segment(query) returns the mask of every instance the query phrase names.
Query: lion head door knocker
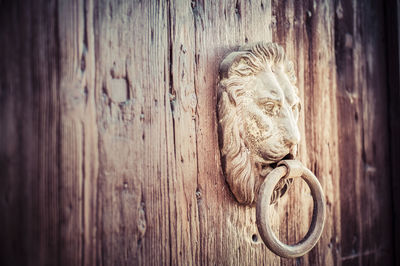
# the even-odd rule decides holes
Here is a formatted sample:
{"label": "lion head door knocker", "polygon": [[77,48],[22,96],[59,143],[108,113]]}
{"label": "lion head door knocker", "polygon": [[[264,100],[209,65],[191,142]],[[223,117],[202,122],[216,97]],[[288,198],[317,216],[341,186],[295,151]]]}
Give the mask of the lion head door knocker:
{"label": "lion head door knocker", "polygon": [[[301,104],[295,84],[296,79],[292,62],[286,59],[283,48],[277,44],[261,42],[251,45],[247,45],[227,55],[220,66],[220,78],[218,96],[219,129],[222,134],[221,151],[226,180],[233,194],[238,202],[249,205],[256,203],[257,223],[259,232],[265,244],[275,253],[280,256],[291,258],[302,256],[313,248],[321,236],[325,220],[325,200],[321,185],[313,173],[296,160],[297,146],[300,140],[300,135],[297,123]],[[314,202],[313,216],[310,228],[304,239],[294,245],[287,245],[278,240],[271,229],[268,219],[268,213],[271,207],[291,186],[293,178],[302,177],[310,188]]]}

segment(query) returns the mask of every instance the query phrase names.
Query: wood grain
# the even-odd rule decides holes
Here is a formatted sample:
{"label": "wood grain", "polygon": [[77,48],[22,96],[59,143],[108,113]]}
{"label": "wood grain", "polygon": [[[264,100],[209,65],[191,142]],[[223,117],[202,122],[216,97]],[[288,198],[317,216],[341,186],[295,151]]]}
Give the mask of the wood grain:
{"label": "wood grain", "polygon": [[387,164],[389,157],[388,151],[387,96],[386,72],[384,40],[383,5],[377,2],[351,2],[338,2],[336,9],[342,12],[337,12],[336,37],[336,68],[338,75],[338,100],[340,107],[338,111],[338,119],[340,127],[339,139],[341,204],[342,250],[342,265],[390,264],[392,253],[391,230],[390,187],[389,171]]}
{"label": "wood grain", "polygon": [[60,219],[60,212],[65,206],[61,206],[59,188],[61,184],[59,177],[61,158],[58,148],[60,143],[60,100],[58,88],[60,63],[57,20],[55,14],[57,6],[55,1],[39,1],[34,4],[18,1],[1,3],[1,47],[0,51],[1,55],[0,124],[1,198],[1,207],[2,211],[0,260],[2,265],[33,265],[58,264],[60,248],[64,243],[60,235],[60,227],[64,221]]}
{"label": "wood grain", "polygon": [[[283,4],[279,1],[273,1],[274,40],[283,45],[289,57],[293,59],[298,76],[298,86],[303,104],[299,125],[301,132],[302,140],[299,146],[299,159],[317,176],[325,192],[327,205],[327,219],[324,232],[317,246],[307,255],[298,259],[299,263],[322,265],[335,265],[340,264],[340,205],[335,202],[340,202],[339,177],[338,130],[336,111],[338,107],[335,97],[337,88],[335,71],[330,70],[335,65],[334,50],[334,8],[331,1],[322,1],[316,4],[310,3],[301,3],[297,1],[287,1]],[[286,242],[298,242],[308,230],[312,209],[312,200],[309,195],[309,191],[305,184],[294,185],[295,192],[288,198],[287,207],[292,217],[288,223],[282,223],[279,231],[286,232]],[[282,260],[282,264],[291,265],[294,261]],[[298,203],[301,198],[301,204]]]}
{"label": "wood grain", "polygon": [[[398,137],[400,134],[400,121],[398,118],[400,115],[400,106],[398,103],[400,99],[400,31],[400,0],[392,0],[390,1],[385,1],[385,11],[386,49],[388,57],[387,60],[388,94],[389,130],[390,140],[389,138],[390,161],[391,165],[390,168],[392,179],[392,186],[393,220],[393,225],[399,224],[400,220],[400,195],[398,192],[400,188],[400,164],[398,163],[400,158],[400,140]],[[395,255],[394,265],[400,265],[400,228],[397,226],[393,226],[393,252]]]}
{"label": "wood grain", "polygon": [[[0,265],[342,265],[389,264],[393,261],[391,179],[396,186],[396,140],[397,120],[392,115],[397,91],[387,80],[387,62],[384,7],[379,1],[279,1],[275,0],[231,1],[124,1],[105,0],[41,1],[0,1],[0,207],[4,215],[0,222]],[[284,46],[289,57],[294,61],[303,105],[299,124],[302,136],[299,158],[319,179],[327,197],[327,222],[321,240],[309,254],[295,260],[278,258],[262,243],[255,222],[255,208],[238,205],[229,190],[221,170],[216,114],[216,88],[219,64],[225,55],[242,44],[261,40],[274,41]],[[270,219],[273,229],[282,242],[293,243],[304,237],[311,220],[312,202],[307,186],[299,181],[279,203]]]}

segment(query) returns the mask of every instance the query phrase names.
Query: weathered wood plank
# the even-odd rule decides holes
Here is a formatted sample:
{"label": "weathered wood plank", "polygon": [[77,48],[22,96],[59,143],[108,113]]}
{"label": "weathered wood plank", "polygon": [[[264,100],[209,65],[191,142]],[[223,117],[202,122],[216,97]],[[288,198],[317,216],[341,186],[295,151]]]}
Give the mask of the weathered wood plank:
{"label": "weathered wood plank", "polygon": [[388,90],[389,88],[388,98],[389,132],[390,136],[389,145],[390,154],[392,185],[393,225],[393,252],[395,255],[394,265],[400,265],[400,229],[398,225],[400,222],[400,193],[397,192],[400,191],[400,164],[398,163],[400,160],[400,138],[397,137],[400,135],[400,104],[400,48],[400,0],[392,0],[390,1],[385,1],[385,17],[387,60]]}
{"label": "weathered wood plank", "polygon": [[273,264],[279,263],[279,258],[273,255],[265,246],[259,237],[255,221],[255,209],[238,205],[229,190],[222,173],[218,143],[216,113],[216,98],[219,65],[225,54],[231,51],[239,45],[249,42],[264,40],[271,40],[270,25],[271,8],[269,1],[236,1],[199,1],[194,3],[193,8],[195,19],[196,68],[195,81],[196,92],[198,101],[196,126],[198,155],[198,177],[199,195],[198,199],[201,237],[200,245],[201,255],[199,263],[209,265],[239,265],[248,263],[255,264]]}
{"label": "weathered wood plank", "polygon": [[384,264],[388,266],[392,261],[392,250],[391,234],[392,236],[390,197],[390,174],[387,164],[389,157],[387,113],[387,93],[383,88],[387,88],[386,77],[386,64],[384,44],[384,33],[383,4],[372,1],[347,2],[339,1],[336,6],[336,39],[336,69],[338,73],[338,119],[340,127],[339,136],[340,174],[342,230],[342,262],[346,265]]}
{"label": "weathered wood plank", "polygon": [[169,3],[169,34],[170,92],[171,116],[173,124],[173,142],[170,148],[174,150],[175,162],[175,173],[170,177],[172,186],[169,192],[172,200],[171,207],[175,212],[170,221],[172,228],[178,228],[171,231],[171,249],[173,253],[172,265],[194,265],[199,261],[201,252],[199,244],[201,240],[197,199],[198,195],[197,184],[197,155],[198,151],[196,133],[196,116],[197,98],[195,90],[195,50],[194,19],[190,1],[176,0]]}
{"label": "weathered wood plank", "polygon": [[59,166],[61,171],[59,191],[60,195],[59,199],[61,207],[59,212],[61,221],[60,230],[62,239],[59,246],[60,252],[59,259],[63,264],[77,265],[82,264],[89,265],[95,263],[96,249],[96,201],[98,169],[98,152],[97,127],[95,109],[95,69],[93,25],[93,1],[60,1],[57,7],[60,71],[59,86],[61,107],[60,112],[60,127],[59,146],[61,157]]}
{"label": "weathered wood plank", "polygon": [[99,140],[99,169],[97,205],[97,237],[100,241],[97,252],[97,263],[101,265],[127,265],[131,264],[148,265],[170,264],[175,261],[173,246],[175,240],[172,235],[177,229],[172,227],[176,218],[174,186],[172,181],[176,174],[173,128],[169,89],[168,5],[163,1],[158,2],[152,1],[103,1],[96,4],[94,17],[96,56],[96,105]]}
{"label": "weathered wood plank", "polygon": [[1,261],[3,265],[57,264],[58,258],[58,244],[60,240],[59,227],[58,175],[60,171],[57,166],[60,160],[58,149],[59,123],[57,119],[59,112],[59,100],[57,88],[59,69],[56,19],[55,15],[56,7],[55,1],[43,2],[39,1],[34,5],[27,2],[24,9],[18,8],[24,3],[2,3],[1,12],[1,25],[0,41],[2,61],[1,65],[0,114],[1,142],[0,146],[1,166],[1,209],[4,214],[1,223],[1,236],[4,240],[1,246]]}
{"label": "weathered wood plank", "polygon": [[[365,157],[363,157],[364,171],[361,187],[362,195],[361,201],[362,217],[362,253],[373,253],[367,257],[362,259],[361,264],[393,264],[393,243],[391,238],[393,234],[391,196],[389,192],[391,188],[390,171],[388,164],[390,157],[389,147],[391,144],[388,129],[388,97],[387,92],[381,88],[388,88],[387,77],[387,55],[385,43],[384,3],[373,1],[360,1],[359,8],[360,23],[365,30],[359,30],[363,42],[365,66],[364,73],[361,77],[366,79],[366,87],[361,87],[363,110],[363,136]],[[362,34],[365,32],[369,31],[369,34]]]}
{"label": "weathered wood plank", "polygon": [[17,1],[13,3],[1,2],[0,52],[2,59],[0,65],[1,70],[0,81],[0,142],[1,207],[3,215],[1,221],[1,232],[0,265],[18,265],[57,264],[59,251],[58,246],[61,240],[59,229],[60,210],[59,193],[60,155],[58,151],[59,137],[59,120],[60,108],[58,87],[59,67],[56,14],[57,6],[55,1],[39,1],[34,4]]}
{"label": "weathered wood plank", "polygon": [[[362,159],[361,140],[358,136],[362,135],[360,123],[357,122],[360,112],[358,104],[359,98],[357,92],[354,91],[357,84],[354,66],[357,66],[354,57],[356,49],[360,49],[359,41],[356,48],[354,33],[356,35],[354,24],[354,11],[353,3],[346,1],[339,1],[336,7],[336,47],[337,52],[336,59],[336,69],[338,77],[338,103],[341,109],[338,113],[339,124],[341,125],[341,137],[339,147],[340,158],[342,162],[340,167],[341,171],[340,185],[341,193],[341,202],[348,202],[341,207],[341,214],[344,215],[342,224],[347,224],[347,226],[342,226],[342,259],[344,264],[349,263],[358,263],[358,258],[348,257],[354,252],[359,249],[360,217],[360,208],[357,206],[360,199],[360,194],[357,190]],[[345,215],[347,213],[353,213],[356,215]]]}
{"label": "weathered wood plank", "polygon": [[[334,265],[341,264],[338,257],[340,241],[340,205],[334,203],[339,202],[338,175],[337,132],[336,110],[337,104],[335,99],[336,87],[336,73],[330,70],[334,64],[334,26],[333,15],[335,10],[330,1],[324,1],[313,4],[290,1],[283,2],[273,1],[273,40],[279,42],[284,46],[289,58],[293,59],[298,79],[298,86],[303,105],[299,123],[302,137],[299,149],[299,159],[314,172],[319,179],[324,189],[327,202],[327,219],[324,232],[318,244],[308,255],[298,259],[298,262],[309,264]],[[310,223],[312,208],[312,202],[306,185],[297,184],[285,207],[289,209],[292,217],[288,222],[281,225],[280,232],[286,232],[286,242],[293,243],[299,241],[307,231]],[[289,265],[295,262],[288,260],[282,260],[282,264]]]}
{"label": "weathered wood plank", "polygon": [[339,199],[339,172],[338,139],[338,125],[336,111],[338,107],[336,99],[336,73],[331,69],[335,65],[334,52],[334,7],[332,1],[323,1],[316,4],[310,2],[304,6],[307,44],[303,45],[308,51],[305,55],[305,61],[309,66],[305,66],[304,89],[305,146],[307,156],[306,163],[315,174],[319,177],[326,196],[327,208],[327,217],[325,230],[316,248],[308,254],[308,264],[331,265],[338,264],[338,252],[340,240],[340,208],[337,203]]}
{"label": "weathered wood plank", "polygon": [[[96,161],[92,148],[97,147],[96,128],[93,124],[94,114],[93,90],[88,90],[94,72],[84,71],[93,59],[93,52],[87,51],[90,38],[85,31],[85,20],[91,18],[84,15],[87,10],[92,10],[90,1],[82,2],[58,3],[54,1],[43,3],[39,2],[34,5],[18,3],[5,7],[2,11],[15,13],[11,15],[1,16],[12,20],[4,21],[2,30],[7,30],[7,25],[13,25],[15,29],[2,36],[2,47],[6,48],[3,58],[15,66],[11,68],[19,71],[13,74],[6,67],[3,73],[9,73],[2,82],[4,108],[10,108],[12,103],[17,100],[20,107],[19,111],[2,110],[1,114],[10,114],[2,117],[2,128],[7,128],[6,135],[17,129],[12,135],[2,137],[11,143],[2,143],[1,148],[6,147],[7,152],[2,151],[2,155],[8,157],[17,164],[5,164],[3,169],[20,169],[17,177],[7,173],[5,181],[22,182],[14,188],[25,192],[21,194],[13,191],[13,186],[4,194],[14,197],[5,208],[18,210],[24,217],[10,215],[16,220],[10,220],[6,231],[10,235],[5,238],[16,242],[15,247],[20,247],[24,251],[10,249],[2,258],[6,258],[4,265],[48,265],[60,263],[75,264],[91,260],[88,254],[93,248],[90,244],[93,237],[93,219],[95,198],[90,193],[91,178],[96,176],[94,165]],[[18,150],[9,150],[14,140],[22,143]],[[14,38],[14,42],[8,42],[6,36]],[[15,230],[21,234],[15,234]]]}

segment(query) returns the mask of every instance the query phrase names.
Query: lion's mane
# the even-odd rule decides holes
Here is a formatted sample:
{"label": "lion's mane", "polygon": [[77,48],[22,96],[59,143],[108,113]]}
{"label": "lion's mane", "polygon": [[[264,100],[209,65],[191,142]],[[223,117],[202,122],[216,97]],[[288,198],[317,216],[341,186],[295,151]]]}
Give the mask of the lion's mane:
{"label": "lion's mane", "polygon": [[243,47],[227,56],[220,66],[220,78],[218,96],[218,112],[220,128],[222,134],[221,151],[226,179],[233,194],[240,203],[247,204],[254,203],[260,171],[255,164],[249,150],[246,146],[245,140],[243,111],[243,103],[246,99],[247,90],[246,86],[254,77],[258,73],[264,70],[268,64],[271,66],[279,64],[283,64],[284,69],[290,80],[294,84],[296,80],[292,63],[286,59],[283,48],[277,44],[273,43],[260,42],[253,45],[248,45]]}

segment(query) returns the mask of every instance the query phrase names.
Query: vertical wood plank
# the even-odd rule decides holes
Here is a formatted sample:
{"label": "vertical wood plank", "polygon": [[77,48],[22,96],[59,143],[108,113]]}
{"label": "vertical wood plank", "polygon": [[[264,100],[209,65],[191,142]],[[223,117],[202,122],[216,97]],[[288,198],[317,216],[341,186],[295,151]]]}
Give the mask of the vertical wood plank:
{"label": "vertical wood plank", "polygon": [[[337,133],[337,121],[336,114],[337,104],[335,99],[336,87],[336,74],[331,70],[335,63],[334,58],[334,22],[333,18],[334,8],[330,1],[324,1],[316,3],[302,3],[294,1],[273,1],[273,40],[283,45],[289,58],[293,59],[298,79],[297,84],[303,104],[299,125],[302,137],[299,152],[299,159],[315,173],[323,187],[327,202],[327,219],[323,235],[315,248],[306,256],[297,259],[297,263],[329,265],[335,265],[340,264],[340,205],[335,203],[339,202],[338,178]],[[310,223],[312,208],[312,200],[305,184],[296,184],[293,188],[294,192],[288,198],[286,204],[292,218],[286,223],[281,224],[280,232],[288,232],[282,235],[288,244],[300,241],[307,231]],[[282,259],[282,264],[289,265],[294,264],[293,260]]]}
{"label": "vertical wood plank", "polygon": [[341,140],[339,145],[340,157],[343,162],[348,162],[341,164],[341,188],[341,202],[348,202],[341,207],[341,214],[352,213],[356,215],[344,216],[345,222],[342,222],[342,232],[342,256],[343,264],[358,264],[358,257],[346,257],[359,250],[360,216],[360,209],[358,205],[360,198],[360,194],[357,189],[359,185],[359,177],[361,166],[361,144],[361,126],[358,122],[358,117],[361,112],[358,105],[359,101],[358,92],[356,92],[357,81],[354,68],[359,63],[354,61],[354,56],[356,49],[360,49],[359,42],[356,45],[354,33],[356,34],[354,25],[355,17],[354,2],[338,1],[336,8],[336,48],[338,52],[336,56],[336,70],[338,74],[338,103],[342,107],[338,114],[339,124],[342,125],[341,132]]}
{"label": "vertical wood plank", "polygon": [[[4,165],[6,179],[20,182],[11,186],[5,194],[8,202],[4,207],[18,210],[19,215],[11,215],[5,227],[9,235],[5,239],[15,242],[1,258],[5,260],[5,265],[52,265],[61,263],[78,265],[89,259],[90,245],[93,235],[93,207],[94,199],[90,193],[91,178],[95,177],[95,151],[91,147],[97,147],[96,128],[93,124],[94,115],[93,110],[94,104],[90,81],[93,76],[93,67],[88,67],[93,57],[93,49],[88,49],[89,38],[85,26],[88,18],[85,13],[92,8],[90,2],[76,1],[65,3],[51,2],[38,2],[32,6],[28,3],[16,2],[10,5],[4,4],[4,12],[11,12],[11,16],[4,14],[3,18],[12,19],[3,23],[1,44],[6,50],[3,56],[6,62],[13,64],[14,74],[3,63],[4,73],[10,73],[1,81],[4,108],[14,108],[20,106],[18,111],[2,110],[1,124],[7,129],[1,139],[8,141],[1,144],[3,156],[7,157],[16,163]],[[8,42],[6,36],[14,37],[14,42]],[[14,169],[20,169],[17,176],[13,176]],[[13,140],[21,143],[17,150]],[[6,113],[17,115],[13,117],[2,115]],[[16,101],[20,102],[13,107],[9,105]],[[25,73],[26,78],[17,73]],[[13,191],[13,187],[23,192]],[[85,71],[86,67],[92,71]]]}
{"label": "vertical wood plank", "polygon": [[1,207],[4,219],[1,219],[1,236],[2,240],[0,257],[1,265],[43,265],[58,264],[59,255],[58,245],[61,240],[59,230],[59,184],[60,164],[59,143],[59,94],[58,90],[59,70],[57,19],[57,1],[39,1],[34,4],[21,1],[1,3],[0,51],[2,59],[0,65],[2,73],[0,77],[0,127],[1,141],[0,145],[1,177]]}
{"label": "vertical wood plank", "polygon": [[391,238],[392,232],[390,199],[390,173],[387,166],[389,159],[387,112],[387,92],[381,88],[387,88],[386,77],[386,64],[384,43],[383,4],[372,1],[357,1],[349,2],[339,0],[336,4],[336,55],[338,78],[338,120],[340,125],[339,134],[340,175],[342,230],[342,261],[343,265],[388,264],[392,262],[392,246]]}
{"label": "vertical wood plank", "polygon": [[[365,156],[363,159],[364,175],[361,185],[362,196],[361,200],[362,218],[362,231],[363,237],[362,254],[369,254],[362,259],[362,265],[369,264],[393,264],[393,243],[391,238],[393,234],[391,196],[389,192],[391,188],[390,171],[387,164],[390,160],[390,138],[388,128],[388,94],[381,88],[387,88],[387,62],[385,40],[384,7],[384,3],[373,1],[360,1],[359,5],[360,23],[365,30],[358,30],[363,40],[365,67],[364,74],[360,77],[366,79],[366,86],[362,88],[363,120],[363,136]],[[363,34],[364,31],[370,31],[370,34]]]}
{"label": "vertical wood plank", "polygon": [[171,220],[171,237],[172,265],[197,265],[200,258],[200,244],[201,240],[197,200],[199,192],[197,183],[198,175],[198,152],[196,133],[196,117],[197,97],[195,89],[195,34],[193,14],[190,1],[176,0],[169,3],[169,41],[170,85],[169,89],[171,109],[171,115],[173,126],[173,145],[175,165],[175,171],[171,178],[171,188],[169,192],[171,197],[171,209],[175,211]]}
{"label": "vertical wood plank", "polygon": [[306,27],[305,33],[306,40],[305,49],[309,49],[304,55],[304,62],[309,65],[304,67],[304,92],[305,146],[307,156],[305,160],[311,171],[319,177],[325,193],[327,208],[327,218],[324,232],[318,244],[308,255],[308,264],[329,265],[340,264],[338,255],[340,243],[340,206],[336,203],[340,202],[339,195],[339,179],[338,132],[336,91],[336,74],[333,69],[335,65],[334,36],[334,14],[335,10],[332,1],[323,1],[316,3],[311,1],[303,6],[305,12],[303,16]]}
{"label": "vertical wood plank", "polygon": [[99,146],[98,214],[97,237],[99,241],[97,253],[97,265],[149,265],[172,264],[175,260],[173,246],[173,235],[177,229],[171,227],[177,222],[175,206],[176,197],[173,179],[176,178],[173,128],[169,89],[169,78],[168,7],[166,1],[102,1],[96,3],[94,20],[96,53],[96,99]]}
{"label": "vertical wood plank", "polygon": [[195,72],[195,84],[197,99],[197,110],[196,127],[198,154],[198,202],[201,240],[200,245],[201,255],[199,264],[238,265],[249,263],[256,264],[279,264],[279,258],[273,255],[265,246],[259,237],[255,221],[255,208],[246,207],[238,205],[231,194],[222,174],[218,144],[216,113],[216,87],[218,80],[219,65],[226,53],[247,42],[253,42],[263,40],[271,40],[270,24],[271,12],[271,1],[195,1],[192,5],[195,21]]}
{"label": "vertical wood plank", "polygon": [[393,252],[395,257],[394,264],[399,266],[400,262],[400,229],[397,225],[400,221],[400,195],[398,192],[400,189],[400,167],[399,163],[400,157],[400,140],[398,137],[400,134],[400,107],[399,103],[400,101],[400,22],[400,1],[396,0],[385,1],[385,13],[386,45],[387,67],[388,87],[389,91],[388,96],[389,133],[390,137],[389,144],[390,155],[392,184],[393,224]]}
{"label": "vertical wood plank", "polygon": [[96,202],[98,167],[98,153],[97,128],[95,106],[95,87],[94,80],[95,76],[93,26],[93,1],[59,1],[57,8],[60,67],[59,89],[60,93],[60,142],[59,146],[61,157],[59,166],[61,171],[59,191],[60,211],[60,228],[61,240],[59,246],[60,252],[59,259],[62,264],[77,265],[90,265],[95,263],[96,249]]}

